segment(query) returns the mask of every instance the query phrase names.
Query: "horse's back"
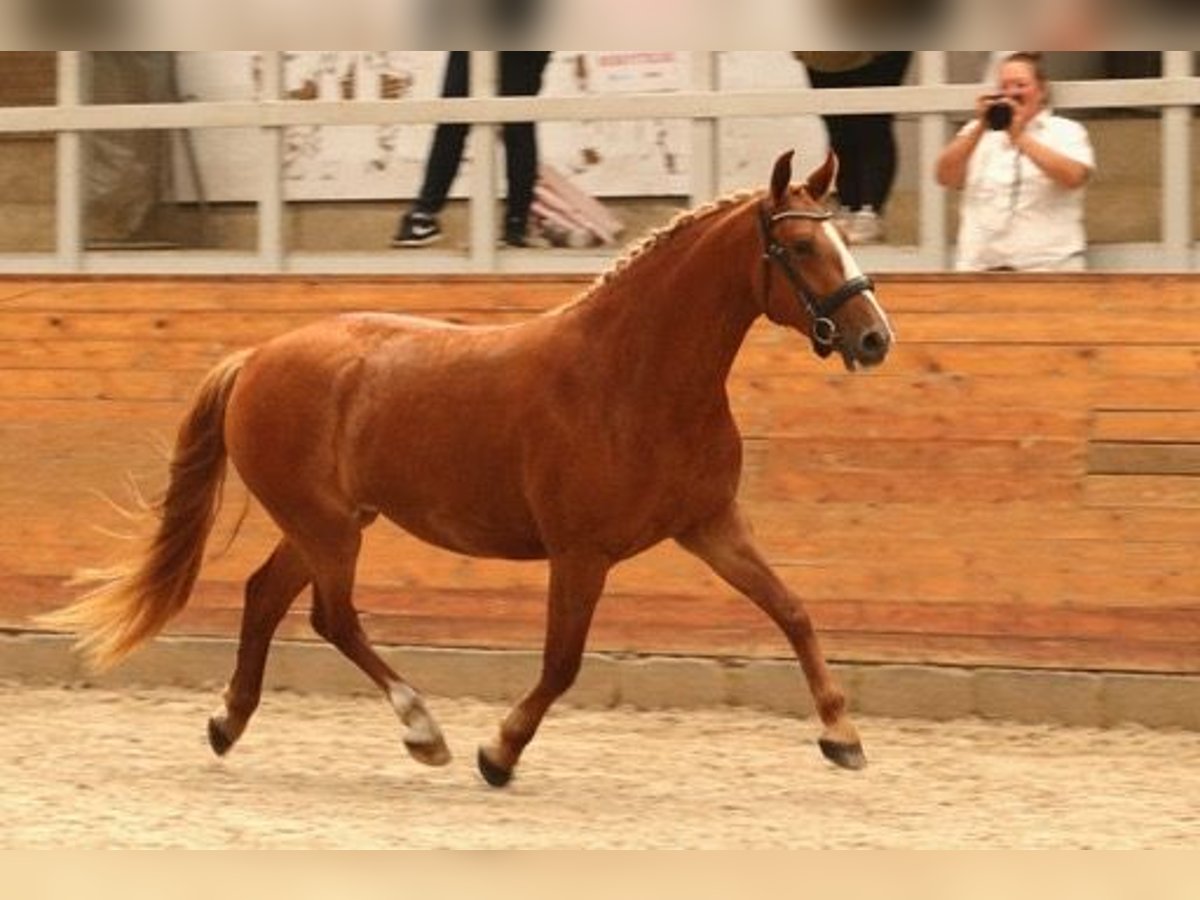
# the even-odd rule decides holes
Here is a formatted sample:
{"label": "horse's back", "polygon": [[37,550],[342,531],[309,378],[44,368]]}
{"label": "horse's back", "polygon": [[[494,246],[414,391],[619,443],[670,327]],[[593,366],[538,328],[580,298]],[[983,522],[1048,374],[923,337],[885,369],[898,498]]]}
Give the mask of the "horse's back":
{"label": "horse's back", "polygon": [[469,554],[526,558],[543,555],[542,543],[522,490],[520,425],[523,405],[534,372],[527,354],[511,346],[521,340],[508,329],[472,327],[417,317],[371,313],[342,316],[302,328],[264,344],[249,360],[233,393],[225,424],[229,453],[244,481],[279,521],[290,509],[319,505],[331,515],[358,516],[379,511],[423,539]]}

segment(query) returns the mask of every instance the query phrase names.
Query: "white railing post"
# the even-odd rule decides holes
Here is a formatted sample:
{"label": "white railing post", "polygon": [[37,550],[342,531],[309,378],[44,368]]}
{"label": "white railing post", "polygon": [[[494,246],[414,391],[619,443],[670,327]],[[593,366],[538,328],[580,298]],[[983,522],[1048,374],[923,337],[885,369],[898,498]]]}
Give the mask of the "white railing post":
{"label": "white railing post", "polygon": [[[1164,107],[1162,114],[1162,141],[1161,204],[1163,255],[1164,267],[1183,270],[1191,268],[1193,254],[1192,209],[1194,187],[1190,176],[1192,147],[1191,128],[1193,108],[1185,105]],[[1184,78],[1192,75],[1192,51],[1174,51],[1162,52],[1162,71],[1165,78]]]}
{"label": "white railing post", "polygon": [[[261,192],[257,200],[258,236],[258,252],[259,264],[264,271],[272,273],[282,272],[286,267],[287,256],[284,239],[285,221],[284,170],[284,127],[266,125],[261,127],[258,137],[262,147],[259,164],[262,168],[261,179]],[[265,107],[282,99],[284,95],[284,60],[282,51],[261,51],[261,104]]]}
{"label": "white railing post", "polygon": [[[84,217],[85,209],[83,131],[65,130],[56,134],[56,246],[58,267],[67,272],[80,271],[83,267],[84,245]],[[73,109],[83,105],[87,72],[87,51],[57,51],[57,104],[59,108]]]}
{"label": "white railing post", "polygon": [[[947,232],[947,194],[936,182],[936,160],[945,142],[947,133],[947,116],[943,112],[920,114],[918,129],[918,251],[923,267],[933,270],[940,270],[949,264],[949,244]],[[917,51],[918,82],[922,87],[946,84],[948,71],[946,51]]]}
{"label": "white railing post", "polygon": [[[497,213],[496,126],[489,123],[475,124],[471,130],[468,144],[472,169],[469,215],[470,252],[471,268],[477,272],[491,272],[497,269]],[[497,51],[471,50],[470,55],[470,97],[493,97],[497,94],[499,56]]]}
{"label": "white railing post", "polygon": [[[719,168],[718,123],[715,118],[696,118],[692,120],[691,143],[690,205],[697,206],[714,199],[719,189]],[[691,55],[691,86],[693,90],[716,92],[719,88],[718,51],[692,50]]]}

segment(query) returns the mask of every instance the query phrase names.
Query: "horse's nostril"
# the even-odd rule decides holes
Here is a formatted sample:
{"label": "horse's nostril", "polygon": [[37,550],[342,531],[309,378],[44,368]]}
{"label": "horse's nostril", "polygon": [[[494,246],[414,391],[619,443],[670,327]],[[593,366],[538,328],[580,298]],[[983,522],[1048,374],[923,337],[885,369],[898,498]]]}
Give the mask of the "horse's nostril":
{"label": "horse's nostril", "polygon": [[860,340],[860,356],[863,361],[876,363],[881,361],[887,354],[889,343],[887,335],[880,331],[871,330],[865,333]]}

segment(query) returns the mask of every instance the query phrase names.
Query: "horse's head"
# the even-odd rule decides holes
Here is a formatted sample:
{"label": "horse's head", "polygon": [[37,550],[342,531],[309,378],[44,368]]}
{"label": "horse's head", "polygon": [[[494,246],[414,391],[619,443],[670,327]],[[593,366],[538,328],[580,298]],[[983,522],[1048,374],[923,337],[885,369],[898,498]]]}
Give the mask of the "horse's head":
{"label": "horse's head", "polygon": [[875,297],[873,282],[862,273],[823,203],[833,188],[837,171],[837,158],[831,151],[823,164],[812,172],[801,187],[791,186],[792,151],[783,154],[775,164],[769,192],[758,211],[764,249],[763,308],[770,320],[796,328],[811,338],[815,352],[823,357],[839,352],[848,369],[882,363],[894,337],[888,320]]}

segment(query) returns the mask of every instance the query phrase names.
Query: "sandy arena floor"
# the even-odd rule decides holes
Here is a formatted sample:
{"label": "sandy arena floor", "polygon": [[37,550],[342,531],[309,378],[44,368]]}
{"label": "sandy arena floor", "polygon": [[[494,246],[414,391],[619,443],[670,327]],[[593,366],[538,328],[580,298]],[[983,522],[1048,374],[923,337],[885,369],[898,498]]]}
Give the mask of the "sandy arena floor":
{"label": "sandy arena floor", "polygon": [[1101,731],[966,721],[947,724],[859,718],[871,765],[864,773],[846,773],[826,765],[815,747],[816,724],[748,710],[660,713],[555,709],[507,791],[486,788],[474,769],[475,745],[492,732],[503,708],[470,701],[430,700],[457,758],[445,770],[422,769],[405,754],[390,706],[371,699],[268,694],[242,743],[223,761],[210,755],[203,729],[217,696],[177,690],[62,690],[0,685],[0,847],[173,847],[524,848],[557,847],[714,848],[880,847],[985,848],[1070,847],[1117,848],[1200,848],[1200,734],[1125,728]]}

